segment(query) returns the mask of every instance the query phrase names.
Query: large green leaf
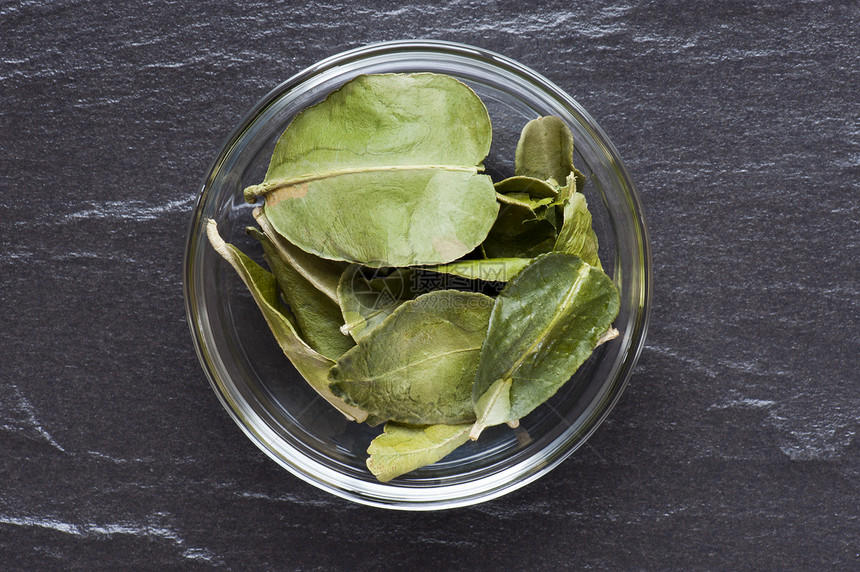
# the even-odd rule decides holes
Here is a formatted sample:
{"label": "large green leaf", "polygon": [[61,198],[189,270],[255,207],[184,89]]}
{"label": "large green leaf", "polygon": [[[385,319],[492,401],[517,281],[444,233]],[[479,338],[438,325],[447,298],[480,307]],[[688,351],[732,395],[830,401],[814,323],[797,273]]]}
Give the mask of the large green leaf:
{"label": "large green leaf", "polygon": [[234,268],[248,288],[282,350],[299,372],[319,394],[348,418],[360,422],[367,418],[367,413],[359,408],[349,404],[333,394],[329,388],[327,379],[329,370],[335,362],[317,352],[302,340],[291,322],[285,315],[281,308],[277,283],[275,277],[232,245],[225,242],[218,233],[216,222],[210,219],[207,223],[207,235],[210,243],[216,251]]}
{"label": "large green leaf", "polygon": [[491,143],[491,124],[485,107],[475,93],[461,82],[444,75],[421,73],[359,76],[329,95],[324,101],[301,112],[287,128],[276,145],[264,183],[245,189],[246,199],[265,196],[265,211],[273,227],[292,243],[306,251],[328,259],[350,261],[376,267],[447,263],[464,255],[483,242],[499,211],[490,177],[479,173]]}
{"label": "large green leaf", "polygon": [[378,417],[410,424],[455,424],[474,420],[474,413],[471,401],[473,381],[493,302],[492,298],[478,293],[443,290],[424,294],[404,303],[339,359],[329,375],[332,391],[350,403]]}
{"label": "large green leaf", "polygon": [[253,216],[278,252],[280,258],[291,266],[316,288],[334,302],[338,304],[337,288],[341,276],[348,265],[345,263],[324,259],[306,252],[291,243],[275,231],[262,208],[256,207],[253,212]]}
{"label": "large green leaf", "polygon": [[338,288],[338,296],[344,324],[341,328],[341,332],[348,334],[358,341],[376,327],[398,307],[407,300],[412,299],[417,295],[414,273],[410,268],[396,269],[390,273],[384,274],[378,270],[354,264],[349,266],[342,276]]}
{"label": "large green leaf", "polygon": [[265,258],[275,277],[282,295],[296,319],[300,335],[311,347],[326,357],[335,360],[354,345],[353,339],[340,331],[343,320],[340,307],[328,297],[314,286],[286,260],[280,257],[280,252],[268,237],[256,228],[248,227],[248,233],[260,242],[265,252]]}
{"label": "large green leaf", "polygon": [[383,433],[373,439],[367,451],[369,455],[367,462],[368,468],[382,483],[405,473],[436,462],[469,440],[470,423],[454,425],[439,424],[426,426],[414,426],[390,422],[385,425]]}
{"label": "large green leaf", "polygon": [[563,185],[570,173],[574,170],[572,157],[574,146],[572,133],[564,121],[553,115],[530,120],[522,130],[515,154],[515,175],[529,177],[550,182],[558,186]]}
{"label": "large green leaf", "polygon": [[562,253],[550,253],[538,257],[513,279],[498,296],[491,316],[487,337],[482,349],[473,389],[477,420],[470,436],[475,439],[486,426],[518,420],[551,397],[572,375],[589,356],[609,329],[619,310],[619,295],[611,279],[598,269],[583,262],[578,256]]}

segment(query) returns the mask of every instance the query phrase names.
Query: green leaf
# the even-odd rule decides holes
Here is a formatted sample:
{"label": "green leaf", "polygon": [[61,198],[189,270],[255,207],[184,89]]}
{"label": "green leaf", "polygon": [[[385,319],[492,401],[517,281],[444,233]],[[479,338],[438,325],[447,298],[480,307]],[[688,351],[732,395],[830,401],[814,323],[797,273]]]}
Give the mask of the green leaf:
{"label": "green leaf", "polygon": [[474,413],[471,401],[472,385],[493,302],[492,298],[478,293],[443,290],[424,294],[404,303],[339,359],[329,374],[332,392],[348,402],[376,416],[408,424],[455,424],[474,420]]}
{"label": "green leaf", "polygon": [[[602,265],[598,256],[598,242],[596,234],[592,227],[592,216],[589,210],[584,195],[578,192],[568,193],[563,212],[563,223],[553,250],[579,256],[588,264],[602,270]],[[569,186],[573,187],[574,183],[572,175],[569,179]]]}
{"label": "green leaf", "polygon": [[551,397],[574,373],[589,356],[610,327],[619,310],[619,295],[611,279],[598,269],[583,262],[579,257],[564,253],[550,253],[538,257],[513,279],[498,296],[491,316],[486,341],[483,346],[473,389],[477,420],[470,436],[475,439],[486,426],[518,420]]}
{"label": "green leaf", "polygon": [[532,260],[528,258],[492,258],[490,259],[463,260],[444,265],[428,267],[421,269],[434,272],[454,275],[473,280],[508,282]]}
{"label": "green leaf", "polygon": [[354,264],[349,266],[342,276],[338,288],[338,297],[344,323],[340,332],[351,335],[357,342],[377,326],[398,307],[407,300],[412,299],[417,295],[414,285],[414,272],[407,268],[396,269],[389,274],[383,274],[378,270]]}
{"label": "green leaf", "polygon": [[529,121],[523,129],[515,152],[515,175],[529,177],[550,182],[558,186],[562,185],[573,170],[573,157],[574,141],[570,129],[560,118],[553,116],[546,116]]}
{"label": "green leaf", "polygon": [[497,193],[503,194],[516,193],[528,193],[531,197],[546,198],[554,198],[559,195],[557,186],[550,182],[532,177],[520,176],[514,176],[495,183],[494,187]]}
{"label": "green leaf", "polygon": [[562,206],[564,202],[554,181],[546,181],[524,176],[515,176],[497,183],[497,195],[497,199],[501,204],[499,214],[487,238],[482,245],[483,252],[489,258],[529,258],[551,251],[555,245],[562,218]]}
{"label": "green leaf", "polygon": [[248,288],[282,350],[299,372],[319,394],[348,418],[360,422],[367,418],[367,413],[359,408],[348,404],[333,394],[328,386],[328,372],[335,362],[317,352],[303,341],[281,309],[278,288],[275,277],[232,245],[225,242],[218,233],[215,221],[210,219],[207,223],[207,235],[210,243],[216,251],[234,268]]}
{"label": "green leaf", "polygon": [[476,94],[463,83],[444,75],[421,73],[359,76],[332,93],[324,101],[299,113],[278,140],[264,183],[245,189],[246,200],[266,197],[265,212],[275,230],[304,251],[329,259],[350,261],[376,267],[448,263],[471,251],[484,240],[499,211],[491,179],[480,173],[491,143],[491,127],[487,110]]}
{"label": "green leaf", "polygon": [[335,303],[338,303],[337,288],[341,276],[348,265],[343,262],[337,262],[324,259],[306,252],[291,243],[275,231],[262,208],[254,208],[253,215],[263,232],[269,239],[278,252],[279,257],[291,266],[298,272],[311,284]]}
{"label": "green leaf", "polygon": [[497,219],[482,246],[483,251],[488,258],[531,258],[540,254],[551,251],[555,244],[558,232],[554,224],[555,210],[551,205],[553,199],[545,199],[548,203],[530,203],[508,195],[498,195],[501,206]]}
{"label": "green leaf", "polygon": [[371,415],[367,415],[369,416],[365,419],[365,423],[371,427],[375,427],[382,424],[387,422],[387,419]]}
{"label": "green leaf", "polygon": [[484,428],[510,422],[511,408],[511,390],[513,379],[496,379],[478,398],[474,403],[474,407],[478,420],[472,427],[469,435],[472,440],[476,440]]}
{"label": "green leaf", "polygon": [[510,192],[506,194],[497,193],[497,199],[501,204],[523,209],[527,215],[533,218],[539,218],[546,207],[560,203],[555,197],[539,198],[535,198],[526,192]]}
{"label": "green leaf", "polygon": [[326,357],[335,360],[354,345],[352,338],[340,332],[343,321],[340,307],[314,286],[286,260],[282,259],[279,251],[268,237],[256,228],[249,227],[247,232],[261,243],[265,253],[265,258],[275,277],[282,296],[295,316],[300,336],[314,349]]}
{"label": "green leaf", "polygon": [[384,426],[384,432],[372,441],[367,451],[369,455],[367,462],[368,468],[382,483],[416,469],[436,462],[441,459],[468,440],[471,423],[452,425],[439,424],[426,426],[413,426],[390,422]]}
{"label": "green leaf", "polygon": [[575,180],[575,191],[582,193],[586,183],[586,178],[584,174],[577,169],[573,168],[572,174]]}

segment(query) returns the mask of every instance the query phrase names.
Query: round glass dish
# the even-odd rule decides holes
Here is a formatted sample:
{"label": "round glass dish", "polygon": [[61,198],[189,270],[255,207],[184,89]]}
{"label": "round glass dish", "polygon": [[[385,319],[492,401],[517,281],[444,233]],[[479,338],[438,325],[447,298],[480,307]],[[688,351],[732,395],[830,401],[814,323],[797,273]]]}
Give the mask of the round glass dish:
{"label": "round glass dish", "polygon": [[[396,509],[427,510],[468,505],[494,498],[527,484],[550,470],[581,446],[617,402],[642,348],[648,323],[651,271],[648,237],[638,196],[615,148],[591,117],[568,95],[539,74],[503,56],[470,46],[434,41],[407,41],[376,44],[330,57],[287,80],[258,103],[227,139],[203,182],[191,223],[186,249],[184,281],[188,319],[200,362],[224,407],[255,444],[291,473],[324,490],[359,503]],[[214,218],[223,237],[257,260],[262,260],[257,242],[245,235],[245,227],[253,224],[252,207],[243,201],[242,188],[262,181],[275,143],[291,119],[301,110],[323,99],[328,93],[359,74],[420,71],[448,74],[471,86],[488,107],[493,126],[493,146],[485,164],[494,181],[512,174],[516,141],[525,122],[541,115],[557,115],[567,122],[575,137],[574,163],[588,178],[585,190],[599,242],[600,258],[621,292],[621,309],[615,324],[621,336],[600,347],[555,396],[524,419],[516,430],[503,426],[486,429],[478,441],[467,443],[439,462],[385,483],[378,482],[365,466],[367,445],[381,429],[347,421],[306,384],[281,352],[256,306],[236,273],[207,243],[204,220]]]}

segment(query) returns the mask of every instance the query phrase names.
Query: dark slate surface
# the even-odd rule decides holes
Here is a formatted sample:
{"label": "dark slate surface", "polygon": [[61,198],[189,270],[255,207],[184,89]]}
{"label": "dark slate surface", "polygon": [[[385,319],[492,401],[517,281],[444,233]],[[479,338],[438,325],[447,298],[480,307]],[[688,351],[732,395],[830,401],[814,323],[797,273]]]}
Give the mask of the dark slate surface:
{"label": "dark slate surface", "polygon": [[[38,0],[0,3],[0,318],[0,561],[3,569],[104,568],[367,569],[857,569],[860,565],[860,222],[860,6],[855,2],[770,1],[755,9],[747,2],[553,2],[531,10],[525,2],[294,3],[92,2]],[[613,139],[640,189],[653,240],[655,284],[652,327],[639,365],[618,407],[585,447],[546,477],[506,497],[476,507],[429,514],[396,513],[354,505],[324,493],[293,477],[255,449],[223,411],[196,361],[184,315],[181,285],[183,245],[195,190],[224,137],[251,106],[284,78],[333,53],[376,41],[422,37],[465,42],[504,53],[542,72],[578,99]]]}

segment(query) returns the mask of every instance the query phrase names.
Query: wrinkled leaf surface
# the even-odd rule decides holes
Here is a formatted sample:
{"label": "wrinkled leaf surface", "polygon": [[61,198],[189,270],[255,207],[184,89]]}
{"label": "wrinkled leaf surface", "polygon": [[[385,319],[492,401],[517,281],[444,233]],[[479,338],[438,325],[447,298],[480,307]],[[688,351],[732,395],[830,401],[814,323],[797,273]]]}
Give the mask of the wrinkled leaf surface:
{"label": "wrinkled leaf surface", "polygon": [[439,424],[426,426],[415,426],[389,422],[384,426],[384,432],[373,440],[368,449],[367,467],[380,481],[385,482],[403,474],[438,461],[468,440],[471,423],[452,425]]}
{"label": "wrinkled leaf surface", "polygon": [[378,417],[410,424],[455,424],[474,420],[474,413],[471,401],[473,382],[494,299],[479,293],[443,290],[424,294],[404,303],[339,359],[329,375],[332,391],[350,403]]}
{"label": "wrinkled leaf surface", "polygon": [[529,121],[522,130],[515,154],[515,175],[550,181],[557,186],[563,185],[570,173],[574,170],[573,159],[574,140],[571,131],[564,121],[554,116],[546,116]]}
{"label": "wrinkled leaf surface", "polygon": [[563,223],[554,247],[554,251],[577,255],[590,265],[602,270],[602,265],[598,257],[598,243],[596,234],[592,227],[592,217],[583,194],[576,192],[571,194],[564,207]]}
{"label": "wrinkled leaf surface", "polygon": [[[602,271],[587,264],[572,254],[550,253],[538,257],[513,279],[497,297],[476,375],[473,394],[478,420],[471,436],[475,438],[485,426],[518,420],[551,397],[589,356],[618,313],[619,297],[614,284]],[[485,395],[492,389],[496,394]]]}

